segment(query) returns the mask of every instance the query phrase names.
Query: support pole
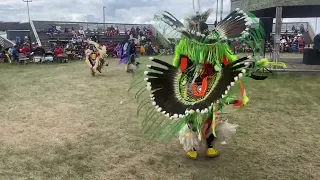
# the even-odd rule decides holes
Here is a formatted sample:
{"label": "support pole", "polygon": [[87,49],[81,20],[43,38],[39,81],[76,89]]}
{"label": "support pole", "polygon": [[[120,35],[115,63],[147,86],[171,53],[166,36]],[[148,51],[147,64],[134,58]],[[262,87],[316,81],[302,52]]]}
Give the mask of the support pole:
{"label": "support pole", "polygon": [[[282,17],[282,8],[281,6],[277,6],[276,9],[276,19],[275,28],[274,45],[273,57],[272,61],[277,63],[280,59],[280,37],[281,33]],[[275,65],[275,69],[277,68]]]}
{"label": "support pole", "polygon": [[219,0],[216,0],[216,18],[215,27],[217,25],[218,21],[218,16],[219,12],[218,14],[219,6]]}
{"label": "support pole", "polygon": [[103,21],[104,33],[106,32],[105,19],[105,8],[107,7],[103,6]]}
{"label": "support pole", "polygon": [[318,34],[318,16],[316,19],[315,33],[316,34]]}
{"label": "support pole", "polygon": [[21,1],[26,2],[27,5],[28,15],[29,26],[30,26],[28,38],[29,40],[29,44],[30,50],[32,50],[32,46],[31,31],[32,31],[31,24],[30,12],[29,3],[33,1],[31,0],[23,0]]}
{"label": "support pole", "polygon": [[223,17],[223,0],[221,0],[220,3],[220,21],[222,21]]}

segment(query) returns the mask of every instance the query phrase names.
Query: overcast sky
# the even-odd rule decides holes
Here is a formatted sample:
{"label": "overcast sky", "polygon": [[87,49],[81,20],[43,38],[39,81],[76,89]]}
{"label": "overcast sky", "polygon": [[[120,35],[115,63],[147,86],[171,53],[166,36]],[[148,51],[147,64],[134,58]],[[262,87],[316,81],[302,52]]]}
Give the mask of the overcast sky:
{"label": "overcast sky", "polygon": [[[106,5],[106,22],[133,23],[148,23],[152,21],[154,14],[160,10],[167,10],[180,19],[193,13],[193,9],[192,0],[31,0],[33,1],[30,5],[30,15],[32,20],[48,20],[71,21],[78,21],[99,22],[103,22],[102,13],[102,7]],[[27,12],[27,5],[21,0],[0,0],[0,21],[28,21]],[[200,0],[202,10],[206,10],[208,8],[216,8],[215,0]],[[319,34],[320,30],[320,20],[319,18],[318,28],[315,28],[316,20],[314,19],[285,19],[284,22],[293,21],[295,22],[300,21],[306,21],[311,22],[314,28]],[[230,12],[230,0],[224,0],[224,17]],[[215,19],[215,13],[213,13],[207,22],[213,23]]]}

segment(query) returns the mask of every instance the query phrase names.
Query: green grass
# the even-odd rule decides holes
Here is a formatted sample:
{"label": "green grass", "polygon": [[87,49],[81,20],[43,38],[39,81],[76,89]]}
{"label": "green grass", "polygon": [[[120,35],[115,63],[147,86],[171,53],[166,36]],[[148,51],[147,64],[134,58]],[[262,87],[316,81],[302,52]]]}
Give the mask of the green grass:
{"label": "green grass", "polygon": [[[140,134],[141,119],[135,116],[137,104],[127,92],[131,78],[125,71],[123,66],[117,66],[117,60],[111,60],[109,67],[103,69],[103,73],[91,78],[87,65],[83,62],[71,62],[67,64],[39,65],[16,65],[0,64],[0,180],[13,179],[131,179],[228,179],[232,180],[283,179],[318,179],[320,175],[320,157],[319,153],[320,141],[319,123],[320,95],[320,75],[292,75],[274,76],[264,81],[246,81],[245,85],[250,101],[247,107],[242,111],[227,115],[229,121],[240,125],[236,136],[231,144],[218,146],[221,155],[214,159],[201,158],[196,161],[188,160],[177,138],[168,144],[161,144],[149,140]],[[141,62],[148,61],[142,57]]]}

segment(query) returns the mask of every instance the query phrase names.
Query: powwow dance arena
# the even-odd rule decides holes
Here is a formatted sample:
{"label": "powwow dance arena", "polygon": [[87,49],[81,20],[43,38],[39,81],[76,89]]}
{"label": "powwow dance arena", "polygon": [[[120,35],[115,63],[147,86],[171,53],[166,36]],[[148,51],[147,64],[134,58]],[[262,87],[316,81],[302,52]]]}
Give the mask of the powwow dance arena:
{"label": "powwow dance arena", "polygon": [[[320,77],[316,74],[284,74],[273,72],[272,68],[287,69],[286,63],[270,61],[259,49],[264,37],[263,27],[253,14],[237,8],[218,23],[214,29],[210,29],[207,22],[213,10],[197,11],[183,23],[166,10],[157,14],[157,19],[181,35],[180,41],[176,43],[173,55],[163,54],[152,56],[144,56],[136,46],[135,37],[125,41],[117,51],[119,56],[112,58],[108,54],[108,46],[89,38],[81,60],[60,63],[15,65],[13,56],[15,52],[5,52],[10,63],[0,63],[0,108],[0,179],[233,179],[316,179],[320,177],[320,156],[317,151],[320,144],[318,131],[320,88]],[[229,43],[234,41],[245,43],[254,51],[249,54],[235,54]],[[50,61],[48,57],[40,55],[40,62]],[[259,24],[257,28],[253,28],[252,24]],[[21,59],[17,59],[17,64],[21,64]]]}

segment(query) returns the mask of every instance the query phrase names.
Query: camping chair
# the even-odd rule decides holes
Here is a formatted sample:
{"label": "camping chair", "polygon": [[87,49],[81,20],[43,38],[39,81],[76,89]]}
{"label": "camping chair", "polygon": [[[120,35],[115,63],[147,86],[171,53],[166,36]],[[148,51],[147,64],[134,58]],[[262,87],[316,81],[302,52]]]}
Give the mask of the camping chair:
{"label": "camping chair", "polygon": [[19,54],[18,65],[22,64],[26,65],[24,64],[28,64],[27,63],[29,59],[30,58],[28,58],[23,54],[19,53],[21,54]]}
{"label": "camping chair", "polygon": [[53,53],[51,51],[47,51],[45,54],[44,60],[45,64],[46,62],[50,62],[53,63]]}

